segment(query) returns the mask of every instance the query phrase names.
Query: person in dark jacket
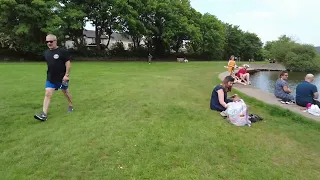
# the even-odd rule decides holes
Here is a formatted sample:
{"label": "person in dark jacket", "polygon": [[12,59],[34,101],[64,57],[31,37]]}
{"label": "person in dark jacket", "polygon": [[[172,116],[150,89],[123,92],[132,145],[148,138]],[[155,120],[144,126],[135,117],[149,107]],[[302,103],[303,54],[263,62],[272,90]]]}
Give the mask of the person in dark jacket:
{"label": "person in dark jacket", "polygon": [[225,111],[227,109],[228,103],[238,100],[239,100],[239,98],[237,94],[233,95],[232,100],[231,98],[227,98],[227,92],[230,92],[234,83],[235,79],[231,76],[226,76],[222,83],[222,84],[215,86],[215,87],[212,92],[210,104],[210,108],[211,110],[215,110],[221,112]]}

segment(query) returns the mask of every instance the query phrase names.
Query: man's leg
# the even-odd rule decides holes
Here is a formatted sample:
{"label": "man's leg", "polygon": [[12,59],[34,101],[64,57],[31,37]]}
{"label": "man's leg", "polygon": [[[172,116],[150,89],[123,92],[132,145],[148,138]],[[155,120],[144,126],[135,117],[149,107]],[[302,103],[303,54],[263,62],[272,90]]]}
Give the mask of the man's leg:
{"label": "man's leg", "polygon": [[286,104],[284,103],[289,104],[295,103],[294,102],[294,96],[290,94],[287,94],[283,95],[281,98],[280,96],[281,100],[281,103]]}
{"label": "man's leg", "polygon": [[50,105],[51,98],[53,94],[53,93],[55,90],[55,88],[46,88],[44,101],[43,102],[43,112],[47,115],[49,105]]}
{"label": "man's leg", "polygon": [[46,87],[45,90],[45,96],[43,102],[43,108],[42,112],[41,112],[38,114],[34,115],[34,118],[38,120],[45,121],[47,120],[47,117],[48,109],[51,99],[52,96],[54,91],[57,90],[57,89],[56,85],[51,83],[52,82],[47,81],[45,87]]}
{"label": "man's leg", "polygon": [[247,82],[245,74],[240,74],[240,78],[244,83],[248,84],[248,82]]}
{"label": "man's leg", "polygon": [[62,90],[63,93],[67,99],[69,104],[68,105],[68,112],[72,112],[73,110],[72,98],[67,86],[62,86],[61,90]]}
{"label": "man's leg", "polygon": [[247,73],[245,74],[245,78],[248,83],[249,85],[250,83],[250,75],[251,74]]}
{"label": "man's leg", "polygon": [[289,100],[293,102],[295,101],[295,97],[291,94],[289,94],[287,95]]}

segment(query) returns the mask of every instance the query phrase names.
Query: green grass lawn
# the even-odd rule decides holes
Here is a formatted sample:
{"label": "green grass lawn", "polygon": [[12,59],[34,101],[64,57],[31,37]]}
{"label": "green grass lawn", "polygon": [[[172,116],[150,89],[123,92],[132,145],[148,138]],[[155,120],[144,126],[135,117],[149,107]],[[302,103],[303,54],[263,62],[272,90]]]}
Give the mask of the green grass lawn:
{"label": "green grass lawn", "polygon": [[74,113],[67,114],[67,101],[60,91],[54,94],[49,110],[48,122],[38,122],[32,116],[42,110],[46,68],[45,63],[0,63],[0,80],[1,84],[0,97],[0,179],[64,179],[68,180],[75,179],[111,179],[219,179],[320,179],[320,124],[276,107],[267,105],[239,93],[250,107],[249,111],[260,115],[267,121],[257,123],[250,127],[236,127],[228,123],[216,112],[210,110],[209,105],[212,88],[220,82],[216,76],[225,69],[225,62],[158,63],[149,64],[140,62],[124,63],[85,62],[87,63],[72,63],[70,87],[74,102]]}

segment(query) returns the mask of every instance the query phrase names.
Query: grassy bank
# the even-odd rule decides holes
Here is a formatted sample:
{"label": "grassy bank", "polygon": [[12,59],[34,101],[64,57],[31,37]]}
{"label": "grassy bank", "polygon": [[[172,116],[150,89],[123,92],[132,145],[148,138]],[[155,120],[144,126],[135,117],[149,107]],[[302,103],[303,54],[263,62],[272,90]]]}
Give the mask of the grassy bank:
{"label": "grassy bank", "polygon": [[225,62],[192,62],[187,64],[171,63],[154,63],[150,65],[143,63],[72,63],[70,88],[74,101],[75,111],[71,114],[67,114],[67,103],[61,92],[55,93],[50,107],[48,121],[43,123],[33,119],[33,114],[41,111],[43,98],[46,67],[44,63],[30,63],[0,64],[1,77],[0,106],[0,179],[320,179],[320,124],[300,117],[289,112],[262,103],[239,93],[250,107],[250,111],[262,116],[267,121],[255,124],[251,127],[236,127],[229,124],[216,113],[208,109],[212,88],[220,82],[217,76],[224,68]]}

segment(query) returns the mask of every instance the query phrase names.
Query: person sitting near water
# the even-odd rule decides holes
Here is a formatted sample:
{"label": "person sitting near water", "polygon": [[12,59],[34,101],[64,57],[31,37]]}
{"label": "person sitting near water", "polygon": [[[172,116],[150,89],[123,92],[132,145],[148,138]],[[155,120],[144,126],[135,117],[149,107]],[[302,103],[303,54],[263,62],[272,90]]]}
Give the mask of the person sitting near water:
{"label": "person sitting near water", "polygon": [[249,65],[245,64],[244,64],[242,68],[240,68],[238,72],[236,74],[237,77],[241,79],[244,83],[249,84],[247,85],[251,84],[250,79],[250,75],[247,71],[247,68],[249,68]]}
{"label": "person sitting near water", "polygon": [[[223,113],[227,108],[227,104],[231,102],[236,101],[240,99],[238,95],[236,93],[232,98],[227,98],[227,92],[230,92],[234,83],[235,79],[231,76],[226,76],[223,81],[222,84],[218,85],[213,89],[210,102],[210,108],[211,110],[215,110]],[[223,115],[222,113],[221,115]]]}
{"label": "person sitting near water", "polygon": [[276,81],[274,94],[277,98],[281,99],[281,102],[284,103],[290,104],[293,103],[294,99],[294,96],[291,94],[289,94],[293,92],[291,90],[288,86],[287,80],[288,78],[288,72],[286,71],[282,71],[280,75],[280,78]]}
{"label": "person sitting near water", "polygon": [[305,107],[309,103],[317,105],[320,107],[320,104],[318,100],[319,94],[316,86],[313,84],[312,83],[314,80],[314,75],[312,74],[308,74],[305,76],[305,80],[297,85],[296,90],[296,104],[300,106]]}
{"label": "person sitting near water", "polygon": [[230,75],[235,71],[233,70],[237,67],[236,62],[234,59],[235,58],[234,55],[232,55],[229,60],[228,64],[227,68],[228,66],[228,71],[230,74]]}
{"label": "person sitting near water", "polygon": [[232,73],[231,76],[235,79],[234,84],[238,84],[247,85],[246,83],[242,82],[243,81],[234,74],[236,73]]}

